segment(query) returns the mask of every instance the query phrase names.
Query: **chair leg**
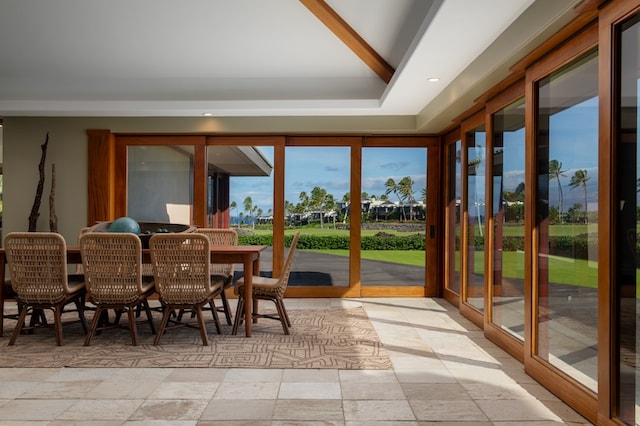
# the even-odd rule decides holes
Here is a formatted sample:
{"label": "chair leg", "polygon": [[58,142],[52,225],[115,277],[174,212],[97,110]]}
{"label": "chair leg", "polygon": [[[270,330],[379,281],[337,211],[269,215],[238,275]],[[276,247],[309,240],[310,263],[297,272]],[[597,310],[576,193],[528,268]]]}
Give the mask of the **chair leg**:
{"label": "chair leg", "polygon": [[194,309],[196,313],[197,320],[199,327],[203,346],[207,346],[209,345],[208,340],[204,319],[202,311],[201,306],[196,306]]}
{"label": "chair leg", "polygon": [[160,341],[160,339],[164,332],[170,316],[173,311],[173,309],[167,306],[165,306],[163,311],[163,315],[160,326],[157,332],[156,336],[154,340],[154,346],[158,345]]}
{"label": "chair leg", "polygon": [[277,297],[274,301],[283,330],[283,331],[285,335],[289,335],[291,333],[289,333],[286,314],[283,306],[278,298]]}
{"label": "chair leg", "polygon": [[128,318],[129,322],[129,329],[133,346],[137,346],[137,333],[136,316],[135,309],[131,308],[131,307],[127,309]]}
{"label": "chair leg", "polygon": [[212,314],[217,333],[222,334],[219,318],[216,306],[213,299],[212,298],[209,304],[212,312]]}
{"label": "chair leg", "polygon": [[285,317],[288,327],[292,327],[292,325],[286,309],[284,303],[283,299],[277,299],[281,307]]}
{"label": "chair leg", "polygon": [[88,331],[88,326],[84,310],[84,303],[83,299],[78,299],[74,301],[78,315],[85,333],[85,335]]}
{"label": "chair leg", "polygon": [[92,338],[95,334],[99,324],[102,324],[104,321],[104,314],[109,312],[101,306],[98,305],[96,308],[90,329],[85,338],[84,346],[89,346]]}
{"label": "chair leg", "polygon": [[54,307],[54,325],[56,337],[56,342],[57,346],[61,346],[62,344],[62,306],[56,306],[58,307]]}
{"label": "chair leg", "polygon": [[[151,309],[147,300],[146,300],[141,303],[143,304],[151,330],[153,334],[156,334],[156,330],[153,322],[153,318],[152,314]],[[138,310],[139,312],[139,308],[138,306]]]}
{"label": "chair leg", "polygon": [[17,337],[20,333],[24,324],[27,314],[29,310],[27,306],[23,306],[23,307],[18,318],[16,326],[8,344],[10,346],[14,345],[15,341],[16,341]]}
{"label": "chair leg", "polygon": [[230,306],[226,292],[223,290],[221,293],[221,298],[223,306],[222,307],[224,313],[226,318],[227,324],[228,325],[232,325]]}
{"label": "chair leg", "polygon": [[244,315],[244,297],[241,295],[238,296],[238,301],[235,315],[235,319],[233,325],[232,334],[235,335],[237,334],[238,328],[243,319]]}

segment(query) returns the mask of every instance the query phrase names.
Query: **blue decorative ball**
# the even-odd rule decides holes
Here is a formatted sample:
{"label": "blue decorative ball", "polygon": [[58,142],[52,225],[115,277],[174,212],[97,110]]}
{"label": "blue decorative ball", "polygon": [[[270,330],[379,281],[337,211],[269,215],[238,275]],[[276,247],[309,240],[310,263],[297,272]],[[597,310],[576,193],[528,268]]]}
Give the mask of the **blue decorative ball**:
{"label": "blue decorative ball", "polygon": [[111,223],[108,229],[109,232],[121,232],[139,234],[141,233],[141,227],[137,221],[129,217],[120,217]]}

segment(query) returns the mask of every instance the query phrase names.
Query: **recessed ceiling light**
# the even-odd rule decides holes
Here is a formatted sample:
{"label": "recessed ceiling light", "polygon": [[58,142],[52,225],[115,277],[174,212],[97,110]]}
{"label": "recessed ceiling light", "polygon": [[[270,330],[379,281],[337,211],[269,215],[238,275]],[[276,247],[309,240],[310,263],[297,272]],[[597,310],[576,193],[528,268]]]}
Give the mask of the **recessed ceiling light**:
{"label": "recessed ceiling light", "polygon": [[427,81],[432,82],[438,82],[439,80],[439,78],[435,77],[431,77],[433,78],[428,78]]}

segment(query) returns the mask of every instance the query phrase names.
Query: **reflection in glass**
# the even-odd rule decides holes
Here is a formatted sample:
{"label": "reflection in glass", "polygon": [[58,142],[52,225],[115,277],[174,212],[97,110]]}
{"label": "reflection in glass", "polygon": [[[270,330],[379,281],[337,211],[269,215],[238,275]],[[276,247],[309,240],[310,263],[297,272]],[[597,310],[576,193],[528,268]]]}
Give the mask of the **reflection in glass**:
{"label": "reflection in glass", "polygon": [[361,235],[362,240],[361,263],[361,281],[363,286],[392,286],[396,285],[413,286],[425,286],[425,222],[427,190],[426,180],[427,148],[363,148],[362,153]]}
{"label": "reflection in glass", "polygon": [[460,294],[460,284],[461,280],[460,269],[461,226],[461,203],[462,197],[461,154],[461,141],[458,140],[448,146],[448,166],[447,170],[449,174],[447,192],[447,208],[446,210],[447,218],[446,222],[447,226],[447,258],[449,262],[448,266],[446,284],[448,289],[457,294]]}
{"label": "reflection in glass", "polygon": [[485,177],[486,161],[485,157],[486,143],[485,125],[483,124],[464,135],[467,148],[467,241],[468,245],[466,256],[467,261],[466,302],[480,311],[484,311],[484,247],[485,243],[484,228],[485,204]]}
{"label": "reflection in glass", "polygon": [[638,232],[640,220],[638,210],[640,193],[638,183],[640,172],[640,152],[638,148],[640,117],[638,100],[640,96],[640,14],[621,26],[620,39],[619,92],[617,96],[617,106],[619,118],[616,147],[617,155],[615,168],[618,198],[616,205],[622,206],[617,213],[616,260],[616,287],[619,309],[618,318],[617,347],[619,375],[617,394],[617,416],[628,425],[640,424],[640,377],[638,347],[640,336],[638,300],[638,259]]}
{"label": "reflection in glass", "polygon": [[537,178],[536,225],[538,229],[538,244],[537,299],[538,307],[537,330],[537,355],[594,391],[597,391],[597,296],[598,184],[598,68],[597,53],[593,53],[539,81],[536,139],[536,170]]}
{"label": "reflection in glass", "polygon": [[350,188],[350,147],[287,147],[285,151],[285,225],[287,234],[292,234],[297,230],[301,231],[301,240],[305,241],[304,248],[299,244],[294,266],[289,281],[289,286],[349,286],[349,246],[350,242],[349,219],[350,214],[349,203],[351,199]]}
{"label": "reflection in glass", "polygon": [[193,148],[189,146],[128,146],[127,193],[127,215],[139,221],[165,223],[191,224],[193,199]]}
{"label": "reflection in glass", "polygon": [[520,99],[493,115],[493,148],[492,189],[493,199],[491,205],[493,228],[493,245],[492,322],[518,338],[524,341],[524,249],[525,139],[524,123],[525,119],[524,99]]}

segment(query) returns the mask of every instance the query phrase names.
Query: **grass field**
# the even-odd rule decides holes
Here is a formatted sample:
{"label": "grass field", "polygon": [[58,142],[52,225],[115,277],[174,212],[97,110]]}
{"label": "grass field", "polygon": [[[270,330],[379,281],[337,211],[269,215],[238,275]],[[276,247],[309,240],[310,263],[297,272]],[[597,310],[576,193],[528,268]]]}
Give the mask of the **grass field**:
{"label": "grass field", "polygon": [[[549,281],[553,282],[590,288],[597,288],[598,282],[598,275],[597,262],[556,256],[548,256]],[[361,259],[366,260],[383,261],[414,266],[425,266],[425,255],[423,251],[371,250],[362,250]],[[508,252],[504,251],[502,255],[502,275],[507,278],[524,279],[524,252]],[[569,236],[597,232],[597,224],[568,224],[550,226],[549,233],[553,236]],[[349,235],[349,230],[340,230],[327,227],[323,229],[316,227],[304,227],[296,229],[289,229],[284,232],[288,235],[298,231],[306,235]],[[484,273],[484,252],[474,252],[474,271],[478,274]],[[524,226],[504,226],[503,231],[503,236],[522,236],[524,232]],[[318,250],[316,252],[344,257],[349,257],[349,250]],[[415,232],[402,232],[392,229],[385,230],[386,233],[401,235],[408,235],[415,234]],[[361,231],[361,236],[371,236],[381,231],[366,229]],[[267,229],[253,231],[257,234],[269,234],[273,231]],[[640,270],[639,268],[636,281],[639,287],[637,294],[640,295]],[[459,269],[459,253],[456,253],[456,268]]]}

